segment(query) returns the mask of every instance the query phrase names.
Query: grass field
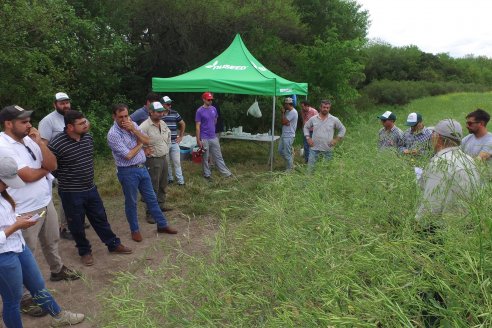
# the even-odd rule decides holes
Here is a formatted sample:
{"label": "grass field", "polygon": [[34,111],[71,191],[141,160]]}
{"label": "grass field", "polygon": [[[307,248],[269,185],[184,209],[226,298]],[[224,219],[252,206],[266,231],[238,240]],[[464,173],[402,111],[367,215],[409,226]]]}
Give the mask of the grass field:
{"label": "grass field", "polygon": [[[492,205],[490,184],[469,207],[469,214],[446,217],[445,227],[436,236],[430,237],[422,233],[414,218],[419,196],[413,171],[414,162],[391,155],[376,152],[376,135],[380,125],[376,117],[389,108],[375,108],[374,111],[346,119],[347,136],[337,151],[333,161],[318,166],[313,175],[307,175],[302,164],[291,174],[281,173],[282,163],[277,159],[274,173],[270,174],[262,162],[266,160],[266,150],[260,157],[253,147],[237,143],[223,143],[223,154],[238,180],[217,179],[211,184],[206,184],[200,176],[199,165],[187,163],[185,169],[188,179],[186,189],[171,192],[169,196],[173,204],[195,220],[206,215],[214,215],[220,227],[210,245],[210,251],[202,256],[190,256],[175,249],[162,252],[178,252],[179,262],[164,258],[159,268],[147,269],[137,275],[122,273],[117,276],[112,286],[101,292],[106,316],[99,318],[101,327],[425,327],[434,324],[446,327],[492,327],[491,247]],[[397,124],[403,129],[407,113],[414,111],[422,113],[426,125],[434,125],[442,118],[455,118],[464,125],[466,114],[478,107],[491,111],[492,93],[480,94],[454,94],[417,100],[405,107],[392,109],[398,114]],[[107,173],[97,178],[112,186]],[[107,187],[106,194],[119,191],[114,187]],[[433,297],[438,293],[442,300]]]}

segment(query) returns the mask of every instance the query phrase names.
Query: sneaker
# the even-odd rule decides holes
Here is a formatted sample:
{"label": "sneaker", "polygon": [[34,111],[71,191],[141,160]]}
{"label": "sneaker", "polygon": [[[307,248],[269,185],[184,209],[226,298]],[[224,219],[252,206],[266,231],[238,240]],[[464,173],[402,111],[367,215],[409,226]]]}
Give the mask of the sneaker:
{"label": "sneaker", "polygon": [[164,233],[173,234],[177,234],[178,231],[177,230],[172,228],[168,226],[164,226],[166,227],[158,227],[157,230],[158,233]]}
{"label": "sneaker", "polygon": [[71,240],[73,241],[74,239],[71,233],[68,229],[64,228],[60,228],[60,236],[62,239]]}
{"label": "sneaker", "polygon": [[80,279],[81,275],[80,273],[74,270],[67,268],[64,264],[61,269],[60,272],[56,273],[51,272],[50,280],[53,281],[59,281],[64,280],[68,281]]}
{"label": "sneaker", "polygon": [[183,183],[178,183],[178,186],[185,186],[185,185],[184,181]]}
{"label": "sneaker", "polygon": [[84,314],[78,313],[73,313],[69,311],[63,310],[56,316],[52,318],[51,327],[58,327],[75,325],[83,321],[85,317]]}
{"label": "sneaker", "polygon": [[92,266],[94,264],[94,260],[92,254],[90,253],[88,254],[82,255],[81,258],[82,263],[86,266]]}
{"label": "sneaker", "polygon": [[121,244],[119,244],[116,248],[110,251],[111,253],[124,254],[129,254],[133,253],[132,249],[129,248]]}
{"label": "sneaker", "polygon": [[168,207],[164,207],[159,209],[163,212],[168,212],[173,210],[173,209]]}
{"label": "sneaker", "polygon": [[156,222],[152,216],[150,215],[146,215],[146,222],[150,224],[155,224]]}
{"label": "sneaker", "polygon": [[174,180],[168,180],[168,184],[173,184],[174,182]]}
{"label": "sneaker", "polygon": [[34,301],[31,296],[27,294],[22,297],[20,305],[21,313],[23,313],[33,317],[42,317],[48,314],[48,312],[46,311],[37,304]]}

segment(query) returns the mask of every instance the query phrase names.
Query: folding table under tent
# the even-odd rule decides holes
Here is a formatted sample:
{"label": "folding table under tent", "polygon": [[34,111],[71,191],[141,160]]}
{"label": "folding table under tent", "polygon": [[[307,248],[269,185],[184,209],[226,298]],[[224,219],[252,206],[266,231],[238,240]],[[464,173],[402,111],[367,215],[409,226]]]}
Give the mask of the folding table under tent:
{"label": "folding table under tent", "polygon": [[286,96],[294,94],[299,95],[307,95],[308,91],[308,84],[293,82],[279,76],[270,71],[261,64],[248,50],[242,40],[238,33],[230,46],[218,56],[204,65],[189,72],[174,77],[166,78],[160,78],[156,77],[152,78],[152,89],[156,92],[205,92],[259,95],[273,96],[272,121],[272,137],[270,151],[270,167],[273,171],[273,155],[275,115],[275,96]]}

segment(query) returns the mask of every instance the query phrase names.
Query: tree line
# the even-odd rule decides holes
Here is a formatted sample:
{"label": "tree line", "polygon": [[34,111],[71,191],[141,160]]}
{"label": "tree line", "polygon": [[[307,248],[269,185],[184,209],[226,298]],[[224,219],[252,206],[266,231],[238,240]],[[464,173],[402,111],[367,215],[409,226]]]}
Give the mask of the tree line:
{"label": "tree line", "polygon": [[[151,77],[171,77],[188,71],[204,64],[222,52],[239,32],[253,55],[272,71],[290,80],[309,83],[309,99],[316,103],[323,98],[331,98],[338,109],[363,108],[374,103],[403,103],[426,93],[440,93],[452,91],[489,89],[492,82],[492,60],[482,57],[452,58],[445,54],[435,55],[425,53],[413,46],[398,48],[382,43],[369,43],[366,37],[370,15],[354,0],[266,0],[262,1],[242,0],[192,0],[184,1],[162,0],[5,0],[0,3],[0,104],[4,106],[15,103],[36,110],[35,120],[39,119],[50,111],[54,93],[58,91],[68,92],[72,99],[73,107],[81,110],[90,118],[95,139],[104,145],[105,134],[112,122],[109,107],[114,102],[127,102],[132,109],[140,107],[151,88]],[[245,117],[237,113],[237,108],[248,108],[252,98],[238,95],[220,95],[221,107],[226,124],[237,127]],[[193,121],[194,109],[200,104],[196,94],[173,94],[177,107],[187,121]],[[259,100],[266,122],[271,118],[270,99]],[[253,129],[265,129],[269,125],[245,118],[245,125]],[[388,86],[395,86],[394,80],[402,85],[388,97]],[[397,92],[411,90],[420,90],[400,99]]]}

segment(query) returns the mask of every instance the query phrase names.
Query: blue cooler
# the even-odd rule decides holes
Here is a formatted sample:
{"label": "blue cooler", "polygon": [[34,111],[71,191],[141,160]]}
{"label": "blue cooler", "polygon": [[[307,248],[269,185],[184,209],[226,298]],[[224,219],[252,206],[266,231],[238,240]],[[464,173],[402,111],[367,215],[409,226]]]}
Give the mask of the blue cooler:
{"label": "blue cooler", "polygon": [[187,147],[180,147],[180,160],[183,161],[190,161],[191,159],[191,155],[192,149],[191,149]]}

